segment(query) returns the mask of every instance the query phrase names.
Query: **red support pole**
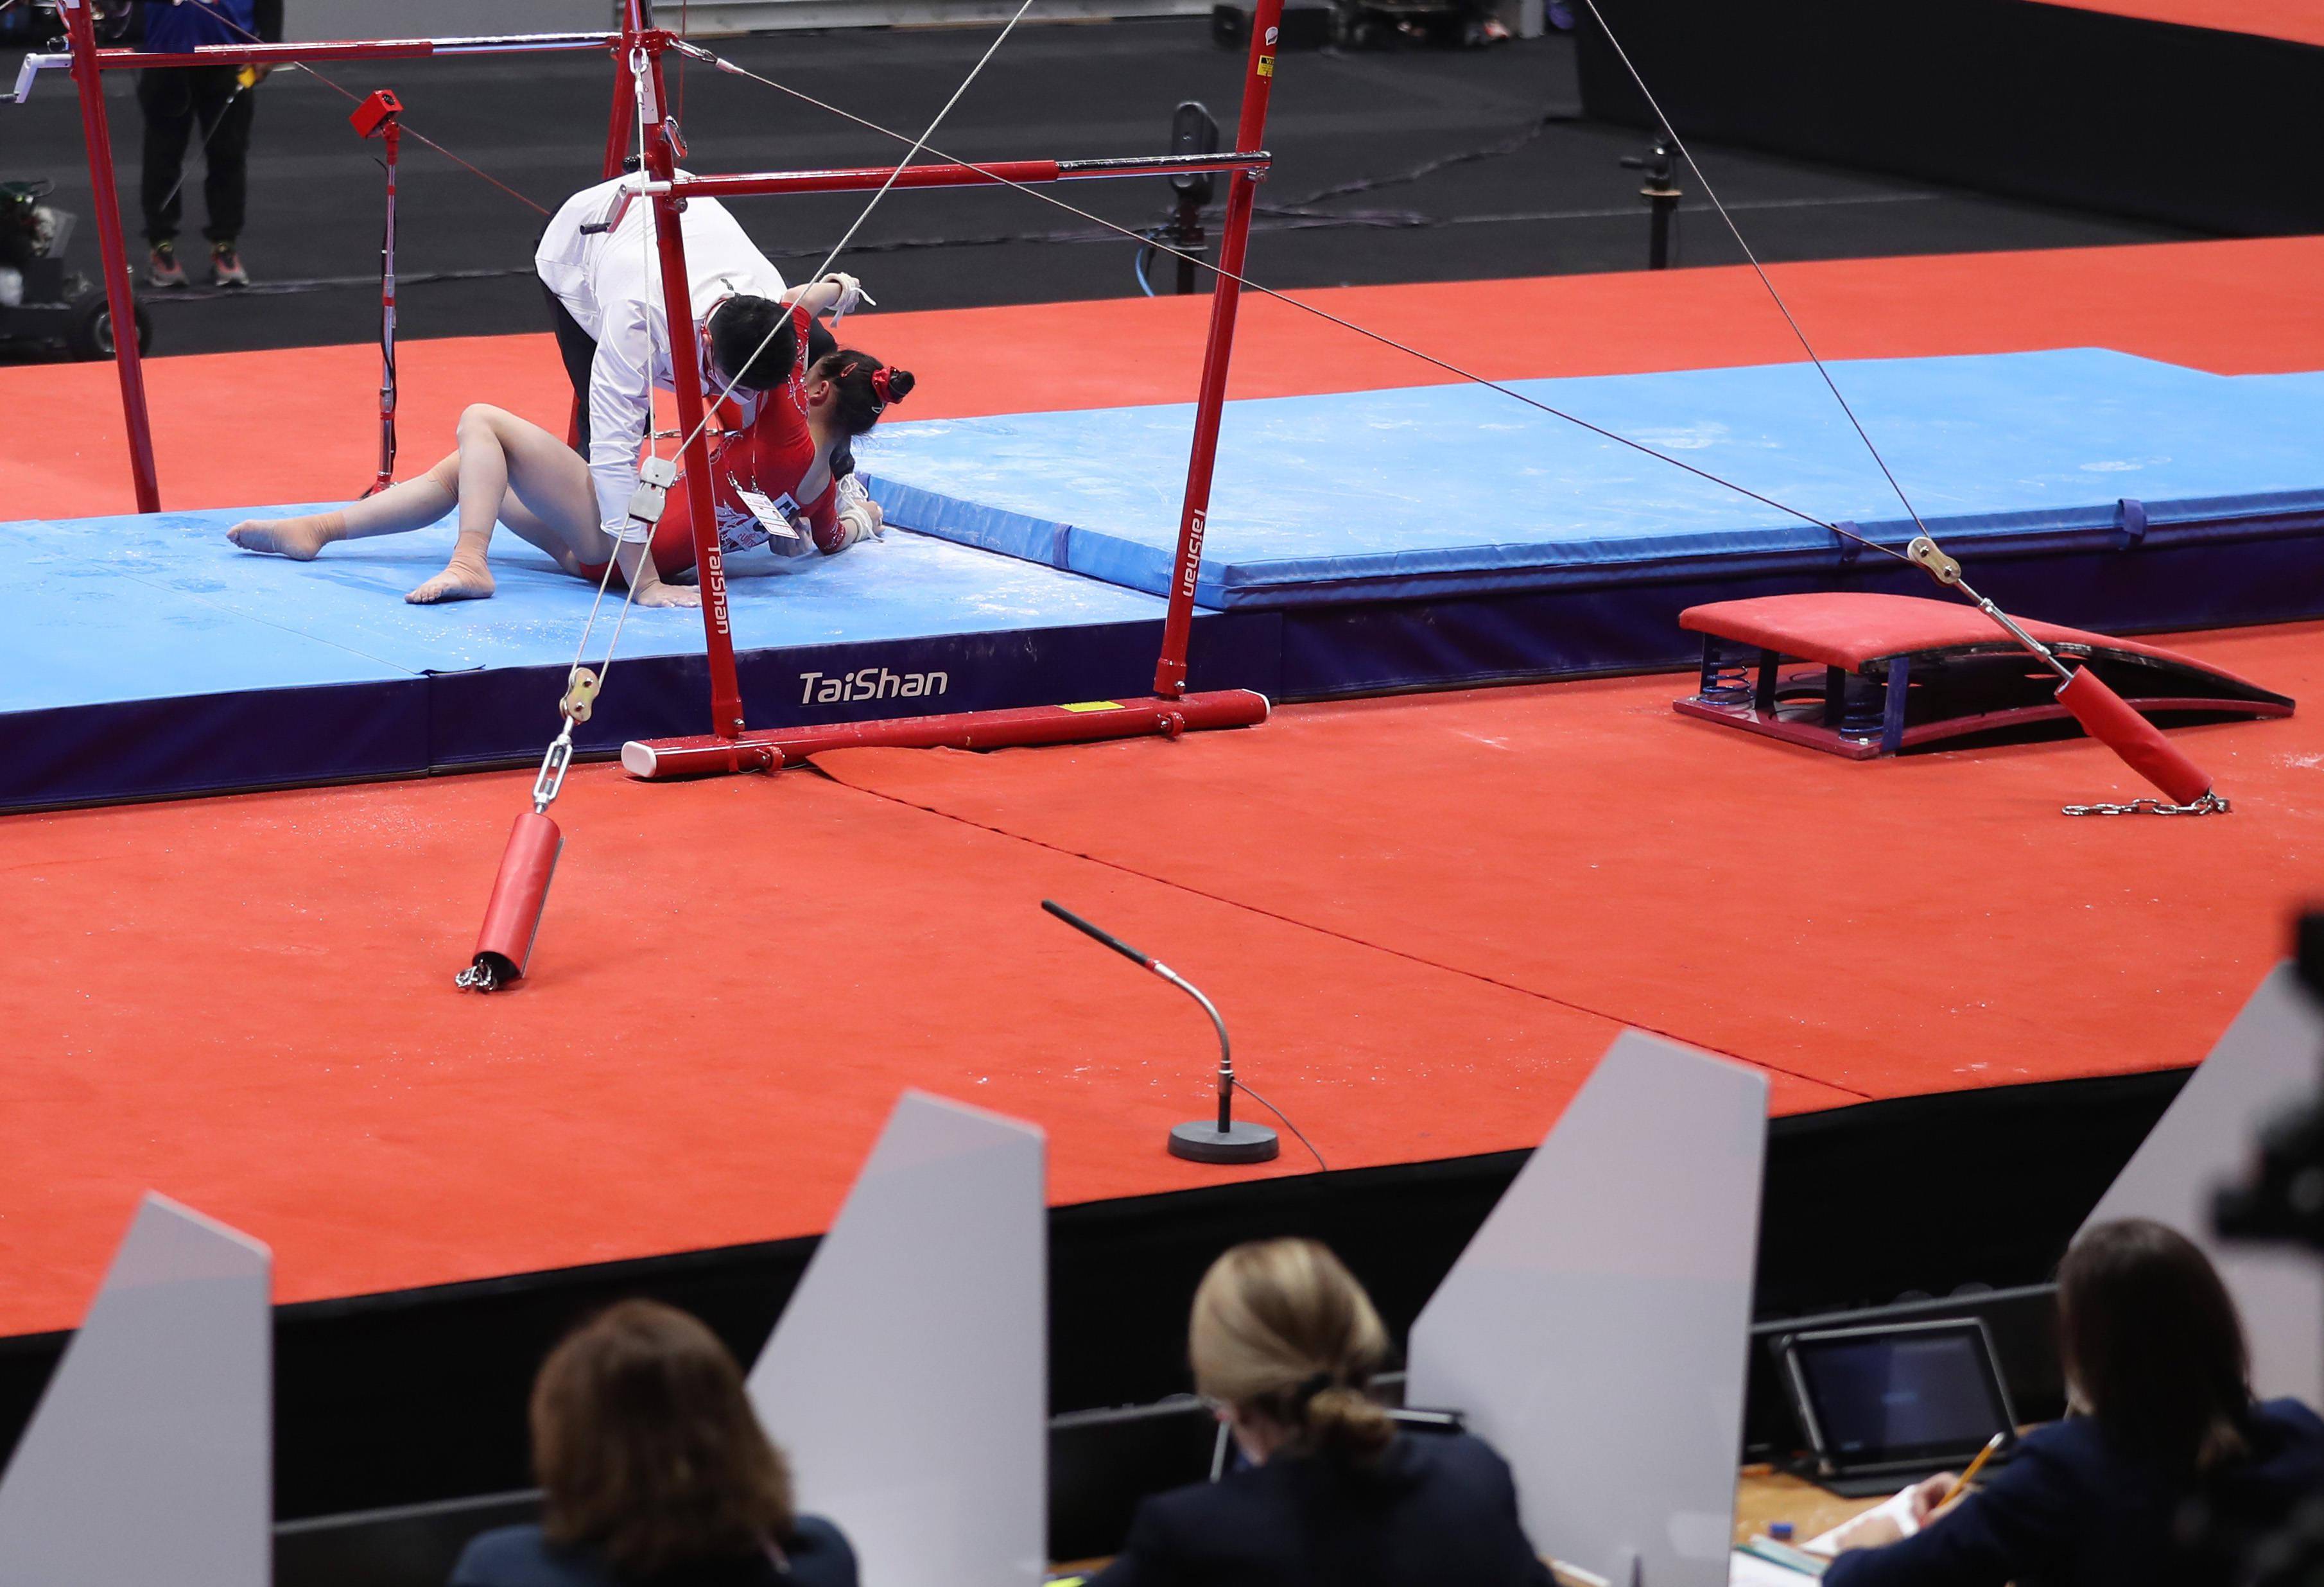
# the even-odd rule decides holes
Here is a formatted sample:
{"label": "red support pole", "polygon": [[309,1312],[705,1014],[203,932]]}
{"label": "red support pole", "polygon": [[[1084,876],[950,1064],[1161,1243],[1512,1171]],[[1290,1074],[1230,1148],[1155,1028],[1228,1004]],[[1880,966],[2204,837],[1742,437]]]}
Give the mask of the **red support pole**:
{"label": "red support pole", "polygon": [[609,115],[608,133],[602,168],[604,180],[622,175],[623,164],[635,136],[634,116],[635,93],[627,47],[616,49],[616,65],[613,97]]}
{"label": "red support pole", "polygon": [[[1157,696],[1174,698],[1183,694],[1187,674],[1186,657],[1232,342],[1258,178],[1250,171],[1239,171],[1231,177],[1182,513],[1181,533],[1154,685]],[[1274,70],[1283,0],[1259,0],[1252,23],[1251,44],[1236,141],[1237,152],[1250,154],[1261,150]]]}
{"label": "red support pole", "polygon": [[[631,62],[632,42],[641,29],[637,1],[633,0],[625,7],[623,31],[613,50],[615,69],[613,98],[609,113],[607,136],[602,168],[604,180],[622,175],[625,158],[635,134],[635,90]],[[576,392],[568,412],[567,445],[579,450],[583,433],[585,395]]]}
{"label": "red support pole", "polygon": [[[724,737],[739,734],[744,725],[733,656],[727,591],[712,489],[706,412],[689,278],[679,226],[683,199],[665,189],[651,195],[652,219],[659,253],[669,343],[670,364],[681,436],[687,438],[680,461],[690,511],[711,678],[713,734]],[[660,60],[663,40],[651,36],[644,42],[649,57],[644,118],[646,173],[659,185],[671,181],[675,160],[666,131],[666,103]]]}
{"label": "red support pole", "polygon": [[97,51],[88,0],[63,0],[61,8],[67,25],[72,60],[71,73],[78,89],[122,401],[137,511],[147,513],[160,512],[158,484],[135,318],[134,296],[121,216]]}
{"label": "red support pole", "polygon": [[377,135],[382,140],[385,204],[382,247],[382,370],[379,412],[381,429],[379,465],[374,483],[363,493],[365,497],[391,487],[398,448],[395,419],[398,397],[395,347],[397,328],[395,274],[401,102],[392,90],[380,89],[370,95],[349,118],[362,138]]}
{"label": "red support pole", "polygon": [[624,0],[622,27],[614,49],[615,70],[614,93],[609,117],[607,140],[602,169],[604,180],[621,175],[635,136],[635,89],[632,78],[632,52],[642,34],[651,27],[650,12],[644,0]]}
{"label": "red support pole", "polygon": [[1257,725],[1269,716],[1269,701],[1250,690],[1229,690],[1186,695],[1172,699],[1138,698],[747,732],[739,737],[710,736],[629,743],[622,752],[622,764],[632,775],[650,780],[675,780],[748,771],[773,771],[829,751],[866,746],[977,750],[1092,743],[1145,736],[1176,738],[1185,732]]}
{"label": "red support pole", "polygon": [[381,391],[381,460],[374,492],[388,488],[392,484],[397,449],[395,421],[398,395],[396,356],[397,312],[395,274],[398,178],[401,127],[399,115],[390,115],[382,128],[385,177],[385,216],[383,249],[383,376]]}

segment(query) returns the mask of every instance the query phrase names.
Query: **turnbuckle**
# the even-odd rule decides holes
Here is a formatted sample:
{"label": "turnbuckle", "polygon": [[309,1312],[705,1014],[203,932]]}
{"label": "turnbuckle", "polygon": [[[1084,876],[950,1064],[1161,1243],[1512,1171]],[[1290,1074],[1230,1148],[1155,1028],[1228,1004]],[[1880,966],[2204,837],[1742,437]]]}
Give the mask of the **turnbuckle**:
{"label": "turnbuckle", "polygon": [[532,791],[536,814],[543,814],[558,797],[571,763],[574,749],[572,739],[573,719],[568,716],[563,728],[546,752]]}

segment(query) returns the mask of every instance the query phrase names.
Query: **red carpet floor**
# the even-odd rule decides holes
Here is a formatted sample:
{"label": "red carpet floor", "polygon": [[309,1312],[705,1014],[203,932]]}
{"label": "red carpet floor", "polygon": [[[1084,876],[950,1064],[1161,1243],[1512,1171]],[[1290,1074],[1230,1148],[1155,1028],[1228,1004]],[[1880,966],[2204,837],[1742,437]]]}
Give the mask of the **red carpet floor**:
{"label": "red carpet floor", "polygon": [[[913,1084],[1041,1121],[1060,1203],[1216,1182],[1160,1151],[1166,1128],[1204,1110],[1210,1037],[1192,1007],[1038,913],[1045,895],[1078,907],[1187,971],[1227,1009],[1249,1075],[1340,1167],[1453,1156],[1535,1141],[1623,1022],[1657,1029],[1763,1067],[1781,1112],[1952,1088],[2195,1062],[2280,950],[2289,908],[2319,889],[2324,730],[2312,715],[2184,734],[2238,807],[2221,820],[2067,822],[2059,802],[2135,791],[2106,752],[2080,742],[1851,765],[1676,718],[1677,679],[1649,678],[1288,710],[1261,730],[1159,743],[970,757],[856,752],[785,777],[647,788],[603,767],[576,773],[558,812],[570,837],[532,982],[492,1001],[452,992],[523,778],[494,775],[0,820],[0,937],[14,951],[0,1003],[0,1333],[58,1327],[77,1318],[140,1191],[158,1187],[272,1242],[282,1300],[352,1294],[810,1232],[825,1224],[899,1087]],[[2301,241],[1798,267],[1784,278],[1830,352],[1854,356],[2102,343],[2223,371],[2324,367],[2324,305],[2309,291],[2324,244]],[[1731,272],[1339,292],[1333,303],[1507,376],[1744,362],[1787,355]],[[318,497],[366,471],[360,348],[158,363],[169,501],[179,505]],[[1199,309],[1166,300],[867,319],[862,340],[928,371],[927,414],[1185,396]],[[105,370],[0,371],[0,401],[51,416],[51,449],[0,464],[9,517],[122,509]],[[512,339],[414,346],[409,436],[482,395],[555,414],[558,376],[545,346]],[[1261,310],[1239,369],[1250,394],[1411,382],[1414,370],[1329,329]],[[2190,637],[2187,648],[2311,703],[2324,682],[2324,625]],[[208,416],[240,403],[286,416],[273,428],[211,433]]]}
{"label": "red carpet floor", "polygon": [[[492,869],[529,780],[503,774],[14,818],[0,823],[0,932],[14,960],[0,1001],[11,1055],[0,1089],[0,1333],[61,1325],[75,1317],[139,1191],[155,1186],[273,1243],[282,1299],[352,1293],[802,1232],[823,1227],[899,1088],[912,1084],[1038,1121],[1051,1132],[1051,1196],[1061,1203],[1217,1181],[1161,1151],[1168,1125],[1204,1112],[1210,1034],[1185,1001],[1038,913],[1043,896],[1086,911],[1204,983],[1230,1015],[1250,1081],[1299,1121],[1335,1167],[1457,1155],[1535,1141],[1622,1022],[1645,1026],[1763,1066],[1781,1112],[1898,1094],[2196,1062],[2273,958],[2324,844],[2324,716],[2190,731],[2181,737],[2237,802],[2224,819],[2069,822],[2058,802],[2133,791],[2119,764],[2086,741],[1859,765],[1746,738],[1671,713],[1677,680],[1660,677],[1289,709],[1260,730],[1102,747],[965,755],[850,751],[816,773],[649,787],[601,766],[576,774],[558,811],[569,839],[531,981],[493,1000],[454,993]],[[2188,648],[2308,700],[2324,687],[2324,624],[2191,638]]]}
{"label": "red carpet floor", "polygon": [[2312,0],[2046,0],[2050,3],[2144,20],[2268,37],[2324,46],[2324,6]]}

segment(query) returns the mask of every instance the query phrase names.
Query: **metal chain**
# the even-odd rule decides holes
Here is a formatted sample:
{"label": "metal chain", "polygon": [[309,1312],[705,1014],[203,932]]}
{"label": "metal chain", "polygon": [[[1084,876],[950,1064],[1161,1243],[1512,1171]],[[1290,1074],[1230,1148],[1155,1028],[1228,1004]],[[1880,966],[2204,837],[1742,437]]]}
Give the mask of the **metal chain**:
{"label": "metal chain", "polygon": [[2150,797],[2122,803],[2092,803],[2061,807],[2062,813],[2070,817],[2139,815],[2176,816],[2197,816],[2230,813],[2233,807],[2228,798],[2208,792],[2195,801],[2181,805]]}

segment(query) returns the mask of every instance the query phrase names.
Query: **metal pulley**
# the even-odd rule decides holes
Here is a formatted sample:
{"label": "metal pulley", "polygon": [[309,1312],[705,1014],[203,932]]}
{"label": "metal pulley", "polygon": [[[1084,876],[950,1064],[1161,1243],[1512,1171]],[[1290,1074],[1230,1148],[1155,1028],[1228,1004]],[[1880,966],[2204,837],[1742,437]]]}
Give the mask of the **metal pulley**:
{"label": "metal pulley", "polygon": [[570,724],[588,722],[596,697],[602,687],[600,677],[589,669],[576,666],[569,676],[567,688],[559,704],[559,712]]}

